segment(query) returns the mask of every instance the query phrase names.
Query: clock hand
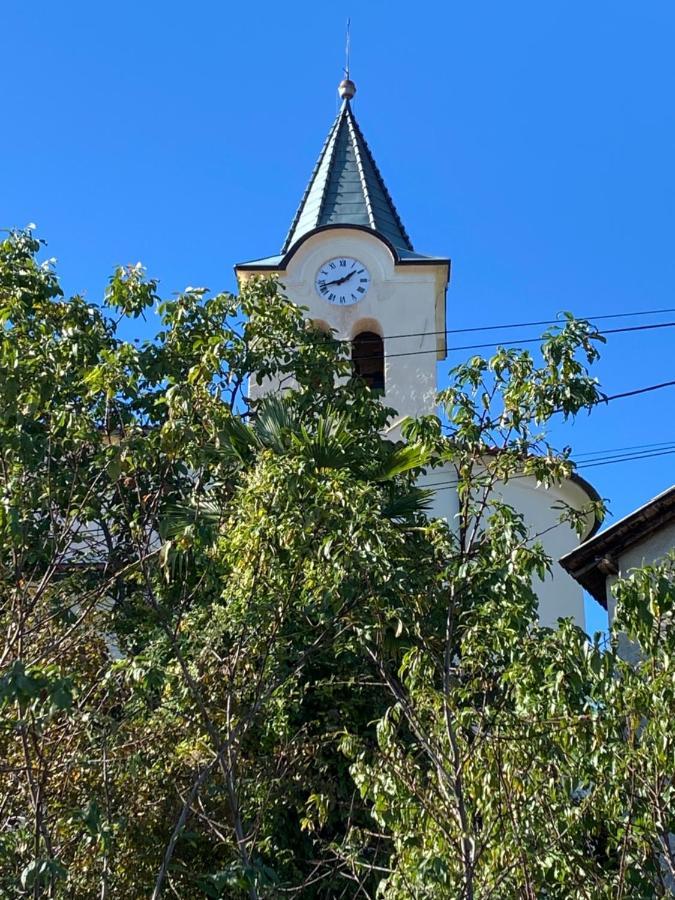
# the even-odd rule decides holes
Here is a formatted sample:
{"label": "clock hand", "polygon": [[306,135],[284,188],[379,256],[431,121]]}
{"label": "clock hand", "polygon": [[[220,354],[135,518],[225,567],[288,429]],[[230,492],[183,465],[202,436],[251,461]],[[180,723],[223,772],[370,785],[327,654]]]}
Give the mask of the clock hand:
{"label": "clock hand", "polygon": [[[325,283],[326,286],[337,285],[339,285],[345,282],[349,276],[348,276],[334,280],[326,282]],[[350,275],[352,274],[351,272]]]}
{"label": "clock hand", "polygon": [[344,283],[352,277],[356,272],[353,270],[345,276],[335,280],[331,281],[325,283],[326,286],[336,285],[340,285]]}
{"label": "clock hand", "polygon": [[344,283],[347,281],[355,274],[355,270],[353,268],[353,270],[349,272],[346,276],[342,277],[337,283],[340,284]]}

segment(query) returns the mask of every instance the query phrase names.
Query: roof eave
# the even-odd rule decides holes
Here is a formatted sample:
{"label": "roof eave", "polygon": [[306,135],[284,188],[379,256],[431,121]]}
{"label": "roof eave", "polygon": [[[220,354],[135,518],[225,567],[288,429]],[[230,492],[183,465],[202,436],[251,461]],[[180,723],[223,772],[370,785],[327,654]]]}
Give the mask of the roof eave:
{"label": "roof eave", "polygon": [[269,263],[267,259],[243,262],[235,265],[235,271],[285,271],[290,260],[300,247],[309,239],[315,235],[328,231],[339,230],[351,230],[363,232],[371,235],[381,241],[390,250],[396,266],[448,266],[448,276],[451,262],[448,257],[436,257],[417,255],[411,258],[406,256],[408,248],[398,248],[379,232],[366,226],[348,223],[338,223],[319,226],[301,235],[280,258],[279,262]]}
{"label": "roof eave", "polygon": [[629,548],[643,541],[662,527],[675,521],[675,484],[603,531],[598,533],[592,533],[585,542],[558,560],[561,566],[600,602],[603,606],[607,607],[606,584],[606,570],[610,561],[617,558]]}

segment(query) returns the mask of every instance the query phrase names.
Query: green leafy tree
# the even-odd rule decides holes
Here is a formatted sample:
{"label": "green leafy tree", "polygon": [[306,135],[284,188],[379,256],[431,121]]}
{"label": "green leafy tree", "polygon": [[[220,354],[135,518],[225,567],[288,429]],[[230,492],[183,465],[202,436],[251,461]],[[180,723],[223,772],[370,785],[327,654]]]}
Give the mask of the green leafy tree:
{"label": "green leafy tree", "polygon": [[[620,589],[618,626],[639,649],[637,664],[619,660],[617,637],[604,649],[566,621],[555,632],[538,627],[532,579],[550,564],[520,517],[497,498],[498,483],[526,474],[551,484],[571,474],[573,464],[544,441],[543,428],[552,414],[573,415],[599,398],[588,369],[599,337],[589,324],[571,319],[543,339],[543,363],[514,350],[459,367],[443,397],[450,434],[432,417],[407,424],[407,443],[395,444],[381,436],[392,413],[352,373],[345,346],[312,329],[272,280],[251,281],[237,297],[191,289],[165,303],[139,266],[116,270],[101,305],[63,296],[51,264],[39,262],[40,242],[24,231],[0,243],[0,612],[3,640],[0,652],[0,897],[410,897],[659,896],[671,870],[672,578],[663,570],[646,570]],[[442,464],[456,470],[461,506],[458,529],[426,518],[429,494],[415,486],[421,472]],[[162,318],[158,336],[138,347],[119,339],[118,325],[156,305]],[[269,377],[284,381],[286,392],[252,405],[245,398],[246,381]],[[563,510],[563,519],[578,522],[596,510]]]}
{"label": "green leafy tree", "polygon": [[[7,765],[0,883],[8,896],[158,896],[169,887],[183,896],[257,895],[303,879],[314,850],[310,822],[342,833],[355,792],[336,738],[344,721],[368,723],[381,708],[351,630],[366,580],[374,593],[395,553],[406,567],[413,549],[401,538],[400,518],[413,515],[424,499],[405,473],[421,464],[423,449],[395,446],[379,437],[388,413],[351,374],[343,347],[314,333],[272,282],[255,283],[238,298],[192,290],[161,306],[162,331],[139,349],[116,337],[116,324],[157,302],[156,285],[137,266],[115,272],[100,309],[77,297],[64,299],[51,266],[37,261],[40,244],[29,234],[13,234],[0,246],[3,386],[0,451],[3,479],[1,574],[3,627],[2,740]],[[248,410],[241,388],[250,377],[292,376],[296,387],[286,399]]]}
{"label": "green leafy tree", "polygon": [[[377,749],[349,733],[342,743],[353,775],[377,825],[377,842],[388,841],[390,852],[377,892],[386,898],[653,897],[670,895],[673,888],[673,711],[673,561],[639,571],[617,586],[618,610],[608,646],[602,646],[599,634],[592,641],[570,620],[559,620],[556,630],[539,626],[533,580],[546,574],[551,562],[521,516],[502,501],[498,485],[529,474],[545,485],[570,475],[568,453],[557,454],[544,438],[543,427],[552,414],[571,416],[601,399],[585,365],[595,360],[598,335],[587,324],[568,319],[563,329],[544,336],[540,366],[527,352],[499,350],[489,361],[477,357],[453,371],[451,388],[440,395],[450,427],[444,436],[435,421],[409,423],[409,437],[432,440],[432,458],[455,466],[460,507],[458,528],[445,533],[444,563],[435,589],[416,601],[399,596],[397,613],[407,640],[401,662],[390,659],[382,633],[372,628],[363,642],[391,695],[391,704],[377,726]],[[355,869],[372,873],[372,841],[356,826],[343,847]],[[582,527],[583,515],[602,512],[599,503],[582,510],[561,509],[561,518]],[[628,642],[633,642],[633,664],[621,658]]]}

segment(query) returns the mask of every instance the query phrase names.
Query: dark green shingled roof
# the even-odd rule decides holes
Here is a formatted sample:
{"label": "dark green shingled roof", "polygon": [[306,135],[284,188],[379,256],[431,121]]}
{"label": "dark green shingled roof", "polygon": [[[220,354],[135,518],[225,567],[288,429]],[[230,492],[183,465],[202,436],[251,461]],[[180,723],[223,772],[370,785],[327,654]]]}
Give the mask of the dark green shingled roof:
{"label": "dark green shingled roof", "polygon": [[398,250],[413,251],[412,245],[352,111],[349,99],[345,99],[325,143],[282,249],[282,255],[292,248],[300,238],[319,227],[331,225],[358,225],[372,230],[383,236]]}

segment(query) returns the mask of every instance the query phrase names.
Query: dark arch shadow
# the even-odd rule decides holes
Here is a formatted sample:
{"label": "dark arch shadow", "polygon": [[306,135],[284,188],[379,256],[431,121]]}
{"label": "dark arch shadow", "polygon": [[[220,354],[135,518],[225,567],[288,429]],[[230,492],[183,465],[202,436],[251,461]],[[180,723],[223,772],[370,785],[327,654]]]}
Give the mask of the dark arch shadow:
{"label": "dark arch shadow", "polygon": [[373,331],[363,331],[354,336],[352,343],[352,361],[355,375],[361,378],[371,390],[383,393],[385,389],[384,368],[384,346],[382,338]]}

